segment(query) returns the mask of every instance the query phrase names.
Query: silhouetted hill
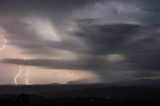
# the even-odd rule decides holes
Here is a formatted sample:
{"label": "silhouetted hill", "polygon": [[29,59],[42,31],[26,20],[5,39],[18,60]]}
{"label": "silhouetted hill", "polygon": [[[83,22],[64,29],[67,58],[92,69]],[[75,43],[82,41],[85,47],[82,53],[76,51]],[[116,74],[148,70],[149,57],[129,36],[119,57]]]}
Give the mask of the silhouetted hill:
{"label": "silhouetted hill", "polygon": [[149,87],[160,88],[160,79],[141,79],[139,80],[135,80],[120,82],[118,82],[110,84],[108,85],[121,86],[135,87]]}
{"label": "silhouetted hill", "polygon": [[[28,85],[30,86],[22,85],[6,85],[0,86],[0,106],[53,106],[115,106],[119,105],[128,106],[142,105],[140,106],[153,105],[160,104],[160,89],[156,86],[159,82],[159,80],[149,80],[143,79],[145,80],[138,80],[122,82],[109,84],[101,84],[103,83],[95,84],[69,84],[63,85],[65,84],[56,84],[34,85]],[[150,86],[151,84],[155,86]]]}
{"label": "silhouetted hill", "polygon": [[[6,85],[0,86],[0,94],[21,94],[21,93],[37,95],[41,96],[50,97],[55,97],[72,96],[92,96],[97,97],[116,96],[122,96],[126,94],[129,95],[139,95],[139,93],[146,94],[154,89],[155,92],[156,90],[156,93],[151,93],[156,95],[157,91],[159,94],[159,86],[160,88],[159,82],[160,80],[152,80],[144,79],[142,80],[136,80],[123,82],[108,84],[98,83],[100,84],[65,84],[67,85],[61,84],[54,84],[36,85],[28,85],[30,86],[22,85],[17,85],[19,86],[11,85]],[[141,89],[145,89],[147,91],[145,91]],[[127,94],[126,92],[127,90]]]}

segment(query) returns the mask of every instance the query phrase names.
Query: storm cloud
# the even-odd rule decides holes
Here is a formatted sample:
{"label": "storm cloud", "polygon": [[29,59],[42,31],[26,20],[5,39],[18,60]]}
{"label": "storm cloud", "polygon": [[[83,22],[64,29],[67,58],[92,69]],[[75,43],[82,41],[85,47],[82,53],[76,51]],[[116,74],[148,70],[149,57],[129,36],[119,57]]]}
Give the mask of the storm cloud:
{"label": "storm cloud", "polygon": [[2,60],[3,63],[23,65],[34,66],[52,69],[60,69],[83,70],[95,73],[101,77],[105,81],[110,77],[116,76],[115,80],[120,73],[129,73],[129,78],[159,77],[160,65],[159,67],[160,57],[160,27],[159,22],[160,15],[158,14],[160,9],[157,4],[159,4],[160,2],[156,0],[150,4],[150,0],[133,1],[123,0],[108,0],[104,1],[94,0],[78,0],[54,1],[49,0],[43,1],[41,0],[37,1],[8,1],[0,1],[0,11],[5,11],[4,13],[0,12],[0,25],[7,33],[7,38],[10,42],[8,43],[17,47],[23,50],[22,54],[35,56],[36,58],[26,60],[19,58],[12,59],[10,58],[6,58]]}
{"label": "storm cloud", "polygon": [[[83,40],[86,46],[87,44],[88,48],[88,49],[83,48],[77,49],[80,46],[75,43],[67,42],[69,43],[62,42],[62,44],[58,45],[59,43],[52,49],[57,48],[71,51],[79,55],[79,58],[75,60],[63,60],[37,59],[29,60],[26,62],[22,59],[23,60],[17,59],[9,59],[3,60],[3,62],[8,63],[16,64],[29,65],[45,67],[56,69],[83,69],[94,72],[98,74],[104,78],[106,77],[105,73],[107,73],[110,71],[133,71],[137,74],[140,73],[140,74],[144,73],[143,77],[144,76],[155,76],[157,75],[153,73],[159,71],[159,64],[158,64],[160,60],[159,57],[160,52],[159,41],[160,39],[158,35],[159,35],[159,27],[155,26],[144,26],[128,24],[101,25],[93,24],[93,23],[88,25],[84,24],[80,26],[79,25],[79,30],[73,33],[72,36],[73,36],[80,40]],[[153,74],[149,74],[145,74],[147,73],[152,73]],[[134,76],[138,77],[138,75]]]}

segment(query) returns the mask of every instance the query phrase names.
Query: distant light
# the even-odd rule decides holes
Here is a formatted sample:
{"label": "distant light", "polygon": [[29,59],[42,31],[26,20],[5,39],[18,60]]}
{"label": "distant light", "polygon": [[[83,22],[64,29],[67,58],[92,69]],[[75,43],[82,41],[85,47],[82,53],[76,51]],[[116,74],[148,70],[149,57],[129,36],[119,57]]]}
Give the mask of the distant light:
{"label": "distant light", "polygon": [[110,62],[119,62],[124,60],[124,56],[120,54],[110,54],[106,55],[106,60]]}

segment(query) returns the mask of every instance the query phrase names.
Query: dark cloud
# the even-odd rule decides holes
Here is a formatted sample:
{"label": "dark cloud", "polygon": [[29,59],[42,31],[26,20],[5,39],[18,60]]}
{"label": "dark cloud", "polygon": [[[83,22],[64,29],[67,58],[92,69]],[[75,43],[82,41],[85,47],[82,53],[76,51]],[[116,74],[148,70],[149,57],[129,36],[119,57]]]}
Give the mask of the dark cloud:
{"label": "dark cloud", "polygon": [[[159,27],[157,26],[147,26],[128,24],[119,24],[103,25],[95,23],[90,23],[86,22],[82,24],[77,24],[79,30],[76,30],[73,34],[72,32],[72,36],[82,41],[84,41],[84,44],[88,46],[89,48],[88,50],[82,49],[84,48],[77,49],[75,49],[79,47],[79,45],[75,43],[67,41],[59,43],[51,43],[52,46],[55,46],[51,49],[57,48],[71,51],[77,54],[79,54],[80,58],[81,59],[75,60],[64,60],[38,59],[28,60],[26,63],[24,60],[18,59],[6,59],[2,61],[5,63],[17,64],[28,65],[38,66],[56,69],[82,69],[94,72],[98,74],[103,78],[105,78],[107,73],[111,71],[121,71],[125,72],[129,71],[133,71],[136,73],[141,73],[136,75],[136,77],[138,76],[145,77],[143,76],[149,77],[153,76],[152,71],[154,72],[155,71],[159,72],[160,68],[159,66],[160,58],[159,36]],[[105,56],[110,56],[115,54],[119,54],[118,55],[122,56],[122,60],[118,61],[116,60],[116,56],[114,61],[110,60]],[[112,58],[114,57],[109,57]]]}
{"label": "dark cloud", "polygon": [[[84,7],[86,5],[91,3],[91,4],[96,2],[100,0],[79,0],[81,1],[77,0],[64,0],[63,2],[59,0],[44,0],[46,1],[42,0],[37,1],[29,0],[17,0],[13,1],[7,0],[2,0],[0,1],[1,15],[5,16],[3,15],[15,16],[19,14],[19,15],[38,14],[51,14],[51,15],[55,13],[60,13],[56,15],[61,15],[63,14],[58,12],[62,12],[64,13],[68,11],[73,11],[73,9],[80,8]],[[67,12],[66,14],[68,14]]]}
{"label": "dark cloud", "polygon": [[46,17],[53,21],[56,26],[60,28],[72,15],[73,12],[79,10],[77,9],[85,8],[86,5],[94,5],[94,3],[104,1],[102,0],[68,0],[64,0],[63,2],[59,0],[41,0],[37,1],[29,0],[17,0],[13,1],[7,0],[3,0],[1,1],[0,2],[0,17],[1,21],[4,20],[9,19],[6,21],[10,21],[10,19],[19,18],[21,18],[33,16],[42,17]]}
{"label": "dark cloud", "polygon": [[133,73],[134,77],[139,78],[152,77],[152,78],[157,77],[159,77],[159,73],[154,72],[150,71],[151,72],[141,71],[138,72],[134,74]]}
{"label": "dark cloud", "polygon": [[[5,59],[1,62],[5,63],[27,65],[36,66],[54,69],[76,69],[90,71],[96,73],[106,80],[110,73],[119,71],[120,73],[127,72],[133,72],[130,77],[152,77],[156,76],[156,72],[158,73],[160,69],[159,63],[160,61],[160,43],[159,45],[160,37],[159,38],[160,31],[159,20],[160,16],[158,13],[160,9],[158,0],[153,1],[147,0],[142,0],[140,1],[136,0],[132,1],[124,0],[107,0],[102,2],[98,0],[67,0],[63,1],[55,0],[38,0],[40,1],[32,0],[18,0],[12,1],[6,0],[2,0],[0,3],[0,24],[5,30],[8,33],[7,38],[10,42],[10,45],[13,45],[23,50],[22,54],[29,55],[42,55],[36,59],[31,59],[26,61],[19,59]],[[32,29],[31,31],[32,26],[40,28],[37,31],[45,31],[47,27],[53,26],[54,28],[60,34],[56,34],[62,39],[58,42],[53,39],[45,39],[48,35],[46,33],[42,35],[36,32],[37,29]],[[55,54],[59,54],[64,51],[68,51],[74,53],[79,59],[67,60],[63,59],[59,60],[51,59]],[[25,20],[30,21],[28,24]],[[71,27],[71,31],[67,30]],[[46,58],[46,54],[50,59]]]}
{"label": "dark cloud", "polygon": [[89,60],[91,59],[86,60],[88,59],[73,60],[75,61],[69,60],[56,60],[52,59],[54,60],[50,59],[33,59],[25,61],[22,59],[6,59],[2,61],[6,63],[18,64],[25,65],[38,66],[50,68],[57,69],[83,69],[87,70],[91,69],[95,70],[93,69],[100,69],[100,67],[102,64],[102,63],[99,59],[99,62],[97,58],[97,61],[90,61],[93,59]]}
{"label": "dark cloud", "polygon": [[159,20],[160,16],[159,11],[160,13],[160,6],[159,8],[160,1],[158,0],[150,1],[152,0],[141,0],[143,1],[138,1],[142,3],[140,4],[144,6],[140,8],[142,8],[142,11],[143,9],[146,14],[147,12],[147,17],[142,18],[143,22],[151,24],[159,24],[160,22]]}
{"label": "dark cloud", "polygon": [[[49,48],[51,47],[55,47],[65,49],[74,49],[78,51],[80,50],[89,51],[90,48],[86,48],[82,46],[84,45],[79,45],[78,47],[74,47],[74,43],[78,42],[76,41],[71,38],[67,36],[68,38],[63,39],[63,45],[62,43],[58,44],[53,42],[54,41],[45,40],[40,36],[32,31],[28,29],[29,25],[23,22],[22,19],[34,16],[38,19],[38,18],[42,19],[41,21],[46,18],[50,20],[50,23],[54,25],[59,32],[63,32],[66,30],[64,26],[65,26],[69,27],[69,23],[73,21],[73,16],[71,15],[77,15],[79,14],[78,10],[84,9],[84,14],[82,14],[82,17],[77,17],[79,18],[83,18],[82,20],[78,19],[78,23],[86,23],[90,24],[95,20],[91,19],[93,14],[88,18],[89,19],[84,19],[83,15],[86,15],[85,10],[89,15],[92,8],[96,8],[100,11],[97,13],[95,12],[94,15],[96,16],[100,15],[100,17],[95,17],[95,19],[99,18],[105,18],[102,20],[107,20],[111,21],[113,20],[117,21],[117,16],[121,23],[121,18],[123,24],[123,19],[126,18],[130,19],[131,18],[127,16],[131,15],[133,8],[126,7],[127,12],[122,10],[123,17],[122,18],[121,14],[115,15],[111,14],[114,13],[114,9],[120,9],[128,4],[130,7],[130,3],[126,0],[119,1],[115,0],[113,1],[109,0],[105,1],[104,0],[102,4],[98,4],[101,6],[96,7],[96,5],[102,1],[97,0],[81,0],[83,1],[75,0],[69,0],[61,2],[62,1],[56,0],[47,0],[45,1],[41,0],[37,1],[27,0],[20,0],[12,1],[5,0],[0,1],[0,2],[0,11],[4,12],[0,12],[0,16],[5,17],[1,19],[1,24],[4,29],[9,33],[8,39],[12,45],[15,45],[26,50],[24,53],[37,54],[53,54],[53,50]],[[108,32],[112,34],[121,33],[123,34],[118,34],[117,37],[113,38],[107,38],[103,39],[99,38],[99,36],[92,36],[95,40],[98,39],[102,39],[98,41],[94,42],[92,46],[98,48],[97,52],[107,51],[103,49],[105,48],[101,48],[101,45],[97,45],[101,42],[105,43],[102,45],[108,45],[107,50],[109,52],[109,48],[112,49],[116,48],[109,45],[115,45],[113,46],[119,45],[118,41],[123,40],[127,39],[126,38],[123,33],[124,33],[123,30],[127,30],[129,34],[131,31],[125,25],[121,27],[126,27],[126,29],[124,28],[120,30],[115,30]],[[101,34],[101,32],[105,34],[105,25],[103,26],[99,26],[98,28],[95,26],[99,31],[95,32]],[[147,8],[149,3],[144,3],[142,0],[140,3],[137,1],[132,1],[133,5],[140,4],[144,4]],[[102,11],[104,15],[97,14],[101,11],[101,7],[104,7],[104,11],[106,6],[107,7],[108,7],[106,12]],[[88,33],[90,29],[89,28],[91,27],[87,26],[83,27],[84,33]],[[76,32],[76,36],[85,35],[82,30],[82,32]],[[111,5],[110,7],[110,2],[113,4],[118,4],[117,8]],[[61,33],[58,35],[62,37],[67,35],[63,33]],[[118,40],[116,43],[108,42],[114,40],[113,39]],[[138,17],[142,15],[139,14],[132,14],[133,15]],[[108,44],[102,40],[108,39],[107,40]],[[87,10],[89,9],[84,6],[87,6],[91,8],[91,9]],[[131,29],[133,33],[134,29],[135,28],[131,28]],[[87,40],[91,39],[88,36]],[[66,44],[66,47],[62,46]],[[92,31],[93,26],[90,30]],[[105,17],[107,16],[112,16],[110,17]],[[135,26],[130,26],[133,27],[137,27]],[[144,21],[144,17],[142,17],[143,19]],[[110,27],[112,26],[107,26]],[[47,35],[42,35],[45,36]]]}
{"label": "dark cloud", "polygon": [[[83,8],[87,5],[93,5],[97,2],[100,2],[104,0],[80,0],[82,1],[76,0],[66,0],[62,2],[58,0],[45,0],[47,1],[41,0],[37,1],[29,0],[19,0],[11,1],[7,0],[4,0],[0,1],[0,24],[5,30],[8,34],[7,38],[10,42],[11,45],[16,45],[16,46],[25,50],[25,53],[36,54],[42,54],[44,55],[53,54],[53,50],[49,49],[51,48],[46,48],[51,45],[47,45],[48,43],[49,42],[54,43],[52,39],[46,41],[43,37],[48,36],[46,35],[40,36],[33,30],[28,29],[32,26],[28,23],[24,22],[24,20],[30,18],[34,23],[34,19],[33,21],[32,18],[36,19],[45,23],[45,19],[49,20],[50,24],[56,27],[57,32],[63,32],[64,30],[64,26],[69,24],[70,20],[69,19],[71,18],[73,11],[77,11],[79,9]],[[59,36],[64,36],[66,35],[59,34]],[[46,29],[42,29],[40,30],[44,30]],[[43,26],[43,25],[44,24],[40,25]]]}

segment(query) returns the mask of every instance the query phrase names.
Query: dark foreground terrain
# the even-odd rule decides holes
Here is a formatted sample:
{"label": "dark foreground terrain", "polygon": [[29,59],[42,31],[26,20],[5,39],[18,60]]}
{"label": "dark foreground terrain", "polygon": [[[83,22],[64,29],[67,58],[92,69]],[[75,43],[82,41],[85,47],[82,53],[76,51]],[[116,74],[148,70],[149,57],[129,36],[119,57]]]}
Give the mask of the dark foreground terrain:
{"label": "dark foreground terrain", "polygon": [[160,91],[159,87],[138,87],[114,86],[110,86],[103,84],[82,85],[66,85],[52,84],[50,85],[36,85],[28,86],[22,85],[18,86],[10,85],[0,86],[0,106],[122,106],[134,106],[138,105],[145,106],[151,105],[149,106],[160,106]]}

